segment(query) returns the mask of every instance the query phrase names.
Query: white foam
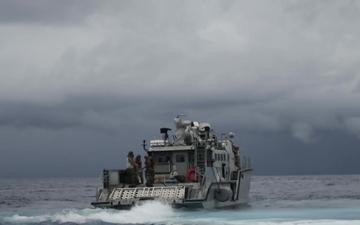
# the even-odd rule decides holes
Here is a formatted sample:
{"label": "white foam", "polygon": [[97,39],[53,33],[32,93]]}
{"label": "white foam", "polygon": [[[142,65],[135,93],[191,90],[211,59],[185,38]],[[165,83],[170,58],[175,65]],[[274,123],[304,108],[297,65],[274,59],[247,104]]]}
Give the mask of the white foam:
{"label": "white foam", "polygon": [[174,213],[171,207],[162,203],[158,202],[147,202],[140,206],[136,206],[130,210],[126,211],[96,209],[70,210],[65,210],[60,213],[43,215],[29,216],[15,215],[8,217],[4,218],[4,221],[10,223],[37,223],[46,222],[69,223],[73,223],[82,224],[88,222],[96,221],[100,221],[110,223],[125,223],[129,224],[150,223],[162,223],[171,220],[171,217],[173,217]]}
{"label": "white foam", "polygon": [[252,225],[300,225],[358,225],[360,224],[360,220],[297,220],[283,221],[279,220],[281,221],[245,221],[230,223],[234,225],[236,224],[243,225],[241,224]]}
{"label": "white foam", "polygon": [[[291,219],[296,217],[287,219],[283,218],[279,219],[274,218],[275,214],[267,218],[263,218],[256,216],[252,218],[245,219],[242,213],[235,211],[206,211],[198,211],[194,212],[184,211],[175,211],[168,205],[158,202],[147,202],[140,206],[136,206],[130,210],[126,211],[95,209],[84,209],[80,210],[72,209],[64,210],[58,213],[40,215],[28,216],[20,215],[16,214],[5,218],[0,222],[5,222],[5,224],[44,223],[48,224],[55,223],[72,223],[81,224],[95,222],[104,222],[112,224],[151,224],[186,225],[196,224],[197,225],[257,225],[360,225],[360,221],[357,216],[354,220],[343,220],[317,219],[313,220],[309,219]],[[264,216],[265,211],[261,211],[260,214]]]}
{"label": "white foam", "polygon": [[360,224],[360,220],[287,220],[277,219],[279,220],[273,219],[264,219],[242,220],[224,221],[218,220],[220,221],[215,221],[211,219],[196,219],[189,221],[190,220],[178,221],[169,223],[167,224],[178,225],[190,224],[203,225],[207,225],[211,224],[212,225],[358,225]]}

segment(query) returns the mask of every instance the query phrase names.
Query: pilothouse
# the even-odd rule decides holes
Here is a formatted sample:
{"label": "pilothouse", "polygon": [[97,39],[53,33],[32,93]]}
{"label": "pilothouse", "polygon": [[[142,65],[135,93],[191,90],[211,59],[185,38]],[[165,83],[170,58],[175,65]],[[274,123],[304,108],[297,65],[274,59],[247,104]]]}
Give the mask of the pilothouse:
{"label": "pilothouse", "polygon": [[178,115],[175,119],[175,135],[170,134],[172,130],[168,128],[160,128],[161,139],[150,141],[148,149],[145,140],[143,146],[146,153],[143,169],[133,161],[133,155],[128,156],[129,166],[124,170],[103,170],[103,186],[97,190],[96,201],[91,204],[96,207],[126,209],[147,200],[156,200],[166,202],[175,207],[212,208],[232,207],[248,203],[249,195],[251,171],[250,158],[242,156],[239,147],[234,144],[233,140],[234,134],[230,132],[219,137],[215,133],[209,123],[186,120]]}

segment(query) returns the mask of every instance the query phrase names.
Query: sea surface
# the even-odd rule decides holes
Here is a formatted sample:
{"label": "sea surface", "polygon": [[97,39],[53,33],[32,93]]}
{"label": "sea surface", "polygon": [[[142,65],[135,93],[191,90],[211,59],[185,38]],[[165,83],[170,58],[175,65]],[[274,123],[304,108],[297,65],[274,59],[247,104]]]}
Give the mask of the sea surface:
{"label": "sea surface", "polygon": [[35,179],[0,179],[0,225],[23,224],[41,225],[52,224],[97,224],[101,225],[108,224],[173,224],[192,225],[196,224],[205,225],[229,225],[242,224],[271,225],[275,224],[288,225],[294,224],[299,225],[360,225],[360,175],[328,175],[324,176],[254,176],[251,185],[251,199],[249,207],[223,210],[188,210],[174,209],[159,202],[150,202],[127,211],[95,209],[88,204],[94,200],[95,190],[100,183],[98,178],[57,178]]}

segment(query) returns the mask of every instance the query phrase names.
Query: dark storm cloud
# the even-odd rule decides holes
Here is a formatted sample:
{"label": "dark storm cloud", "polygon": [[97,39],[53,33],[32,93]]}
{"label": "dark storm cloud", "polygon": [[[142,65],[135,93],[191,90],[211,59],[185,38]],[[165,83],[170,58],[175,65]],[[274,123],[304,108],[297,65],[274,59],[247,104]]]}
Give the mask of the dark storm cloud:
{"label": "dark storm cloud", "polygon": [[[118,132],[132,124],[133,128],[145,126],[159,126],[162,122],[172,125],[172,121],[163,121],[163,118],[171,118],[182,112],[195,120],[210,121],[224,129],[230,129],[245,132],[261,131],[272,132],[289,132],[296,138],[308,142],[314,141],[317,132],[334,129],[358,133],[358,119],[344,110],[340,110],[330,107],[331,112],[326,114],[321,111],[322,115],[312,115],[312,112],[302,111],[294,106],[298,103],[290,104],[287,99],[281,101],[278,97],[238,99],[207,99],[201,98],[185,99],[172,97],[167,99],[159,97],[149,96],[141,98],[124,99],[107,96],[72,96],[60,103],[47,104],[33,103],[2,103],[0,113],[0,126],[8,126],[27,129],[32,128],[55,129],[90,129],[107,132]],[[324,104],[321,108],[329,107]],[[274,109],[279,106],[279,110]],[[284,112],[285,108],[289,108]]]}
{"label": "dark storm cloud", "polygon": [[20,128],[36,128],[53,129],[57,129],[75,127],[79,126],[79,120],[72,114],[67,111],[57,107],[50,107],[35,105],[30,105],[26,104],[14,104],[16,105],[8,104],[9,105],[3,104],[1,105],[0,118],[0,122],[1,126],[8,126]]}
{"label": "dark storm cloud", "polygon": [[[91,129],[107,131],[115,131],[121,128],[117,126],[121,120],[122,111],[130,106],[135,108],[136,104],[130,104],[130,101],[126,99],[116,99],[112,97],[92,96],[74,96],[68,98],[61,103],[47,104],[20,102],[0,102],[0,126],[17,128],[22,129],[30,129],[34,128],[47,129],[52,129],[56,130],[61,129]],[[119,122],[115,121],[117,115]]]}
{"label": "dark storm cloud", "polygon": [[[77,154],[73,164],[85,154],[94,165],[96,157],[105,157],[101,152],[110,149],[109,157],[117,157],[145,138],[156,138],[160,126],[173,126],[172,118],[182,112],[190,119],[211,122],[219,132],[235,131],[246,149],[251,150],[256,160],[273,168],[294,171],[299,167],[265,162],[261,157],[265,147],[268,154],[294,161],[293,155],[299,154],[300,159],[310,156],[309,151],[317,151],[314,158],[307,163],[312,166],[321,161],[321,155],[338,155],[340,144],[349,143],[342,160],[360,157],[354,150],[360,139],[360,86],[359,1],[219,1],[213,0],[206,3],[199,1],[153,1],[135,2],[113,1],[35,1],[1,1],[0,7],[0,111],[1,151],[15,159],[26,152],[32,155],[34,165],[42,156],[46,161],[54,154],[64,158],[69,154]],[[325,167],[331,168],[334,158],[318,170],[325,172]],[[264,172],[265,166],[258,165],[259,171]],[[106,165],[107,159],[103,158],[99,164]],[[360,170],[352,164],[351,171]],[[57,168],[63,168],[62,164],[60,159]],[[118,153],[119,146],[127,146]],[[308,153],[301,153],[301,149],[308,149]],[[51,141],[56,143],[57,147],[52,146]]]}
{"label": "dark storm cloud", "polygon": [[61,1],[43,0],[32,1],[20,0],[2,0],[0,3],[0,23],[29,23],[52,24],[50,23],[58,24],[62,24],[66,23],[68,24],[82,22],[95,10],[97,5],[96,1],[91,0],[87,1],[75,1],[65,0]]}

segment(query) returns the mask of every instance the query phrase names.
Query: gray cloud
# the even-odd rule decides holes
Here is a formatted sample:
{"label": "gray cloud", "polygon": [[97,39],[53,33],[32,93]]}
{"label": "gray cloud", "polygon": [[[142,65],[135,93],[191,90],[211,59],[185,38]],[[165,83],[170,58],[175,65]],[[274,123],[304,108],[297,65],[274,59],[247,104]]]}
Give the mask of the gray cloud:
{"label": "gray cloud", "polygon": [[[172,117],[179,113],[186,113],[191,119],[211,121],[220,132],[231,130],[239,134],[248,149],[257,148],[253,154],[259,159],[262,138],[269,137],[268,143],[274,146],[270,152],[276,155],[279,147],[290,149],[300,141],[303,148],[324,149],[335,152],[335,147],[331,150],[326,134],[339,134],[339,144],[350,138],[350,143],[356,143],[359,132],[358,120],[360,116],[359,67],[360,52],[359,35],[360,8],[358,1],[224,1],[214,1],[205,3],[198,1],[149,1],[143,2],[101,1],[73,2],[38,1],[30,4],[25,1],[1,1],[0,7],[0,125],[3,136],[16,140],[15,130],[27,132],[38,137],[38,129],[60,134],[59,138],[67,142],[71,131],[83,137],[88,136],[95,140],[99,134],[110,149],[116,149],[115,144],[119,144],[114,137],[121,134],[122,143],[128,147],[132,145],[126,136],[133,135],[132,141],[137,142],[135,136],[151,138],[157,133],[146,134],[162,126],[172,126]],[[39,144],[37,148],[48,148],[48,144]],[[85,145],[78,144],[81,153]],[[9,142],[8,153],[13,146]],[[69,143],[66,148],[74,149]],[[249,142],[241,137],[248,137]]]}
{"label": "gray cloud", "polygon": [[313,134],[314,132],[311,126],[311,125],[305,123],[297,122],[293,124],[292,129],[293,135],[294,137],[299,139],[307,143],[313,140]]}
{"label": "gray cloud", "polygon": [[352,132],[360,138],[360,117],[350,117],[352,118],[347,118],[345,121],[345,126]]}
{"label": "gray cloud", "polygon": [[69,24],[83,22],[87,16],[91,15],[94,11],[99,5],[94,1],[90,0],[85,2],[77,1],[67,1],[69,0],[59,1],[40,0],[33,2],[22,0],[4,0],[0,2],[0,23],[28,23],[51,24],[55,24],[59,25],[64,23]]}

